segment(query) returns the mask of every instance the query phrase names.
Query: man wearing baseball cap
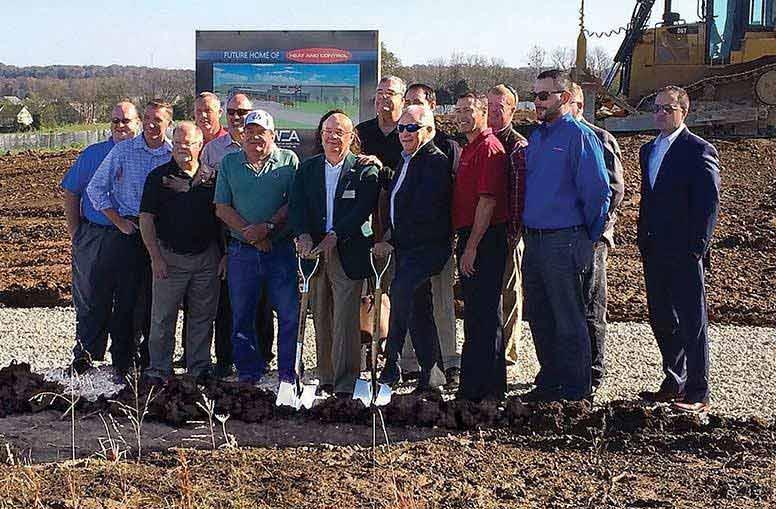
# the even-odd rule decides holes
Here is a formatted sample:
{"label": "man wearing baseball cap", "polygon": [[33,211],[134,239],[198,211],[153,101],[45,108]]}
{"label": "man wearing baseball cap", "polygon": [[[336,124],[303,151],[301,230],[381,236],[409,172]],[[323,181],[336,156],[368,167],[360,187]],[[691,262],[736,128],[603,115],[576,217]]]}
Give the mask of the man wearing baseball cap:
{"label": "man wearing baseball cap", "polygon": [[227,276],[233,323],[232,340],[235,365],[241,382],[257,383],[265,373],[267,363],[259,349],[255,322],[256,306],[265,287],[278,319],[278,355],[279,377],[281,381],[292,381],[298,321],[298,303],[294,246],[286,227],[288,198],[299,161],[294,152],[276,147],[274,119],[264,110],[253,110],[245,117],[244,139],[241,150],[228,154],[223,158],[217,178],[215,194],[216,214],[229,227],[230,235],[227,250]]}

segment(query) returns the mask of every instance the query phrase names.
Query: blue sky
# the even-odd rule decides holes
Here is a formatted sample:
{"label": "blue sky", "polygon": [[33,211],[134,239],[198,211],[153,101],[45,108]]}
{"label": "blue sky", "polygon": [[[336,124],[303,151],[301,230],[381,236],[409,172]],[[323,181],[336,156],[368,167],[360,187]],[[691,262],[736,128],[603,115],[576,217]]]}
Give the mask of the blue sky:
{"label": "blue sky", "polygon": [[[378,29],[385,44],[406,64],[416,64],[457,52],[482,54],[502,58],[509,66],[525,65],[527,49],[535,43],[552,50],[556,46],[575,46],[578,30],[578,0],[490,0],[484,3],[465,0],[397,0],[387,1],[365,0],[342,1],[337,0],[255,1],[224,2],[197,0],[138,0],[127,4],[89,0],[40,0],[32,3],[4,0],[1,10],[0,62],[13,65],[92,64],[151,65],[169,68],[194,68],[194,31],[210,29],[254,30],[269,29]],[[628,24],[635,0],[586,0],[587,29],[595,31],[608,30]],[[696,0],[674,0],[674,9],[690,22],[696,19]],[[589,46],[601,45],[614,54],[621,41],[620,36],[611,39],[591,40]],[[660,19],[663,1],[656,1],[652,23]]]}

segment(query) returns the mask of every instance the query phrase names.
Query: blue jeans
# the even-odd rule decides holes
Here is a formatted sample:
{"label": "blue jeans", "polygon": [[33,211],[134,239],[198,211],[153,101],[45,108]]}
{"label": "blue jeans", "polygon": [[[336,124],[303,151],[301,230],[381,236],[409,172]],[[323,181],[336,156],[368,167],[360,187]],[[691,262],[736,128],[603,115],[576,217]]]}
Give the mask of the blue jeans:
{"label": "blue jeans", "polygon": [[591,345],[586,319],[586,301],[584,291],[584,283],[592,271],[593,255],[593,245],[584,227],[574,227],[550,232],[535,232],[527,228],[524,235],[525,247],[523,270],[526,309],[540,368],[536,382],[538,387],[553,394],[560,399],[579,400],[589,395],[591,388]]}
{"label": "blue jeans", "polygon": [[250,245],[231,239],[228,246],[228,260],[227,275],[233,322],[232,338],[233,356],[240,381],[253,382],[260,380],[266,369],[266,360],[261,353],[256,328],[256,308],[265,287],[268,294],[269,300],[278,317],[278,372],[281,381],[292,381],[294,377],[294,366],[298,325],[298,311],[299,303],[297,291],[296,262],[294,250],[290,241],[277,241],[269,252],[262,252]]}

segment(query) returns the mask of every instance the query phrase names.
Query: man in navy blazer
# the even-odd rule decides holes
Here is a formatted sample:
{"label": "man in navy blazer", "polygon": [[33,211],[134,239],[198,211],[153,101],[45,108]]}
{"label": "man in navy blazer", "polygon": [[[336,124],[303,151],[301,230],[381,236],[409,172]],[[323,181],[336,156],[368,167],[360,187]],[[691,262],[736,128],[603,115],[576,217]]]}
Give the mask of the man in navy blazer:
{"label": "man in navy blazer", "polygon": [[395,274],[390,290],[391,304],[385,366],[381,374],[381,383],[394,384],[400,380],[401,372],[398,363],[408,328],[421,370],[417,392],[436,390],[444,383],[440,357],[438,333],[434,320],[431,287],[431,277],[441,272],[452,254],[452,234],[451,219],[452,185],[448,157],[434,145],[435,126],[433,113],[428,107],[412,105],[404,110],[397,127],[402,148],[402,163],[389,185],[389,218],[390,232],[387,241],[375,244],[375,252],[379,257],[393,251],[396,257]]}
{"label": "man in navy blazer", "polygon": [[678,87],[670,86],[659,91],[655,101],[655,123],[661,134],[654,140],[641,147],[642,188],[638,229],[638,244],[643,260],[650,322],[662,356],[665,376],[659,390],[641,392],[640,397],[653,402],[671,402],[674,409],[692,412],[702,412],[708,410],[709,392],[708,378],[709,358],[703,260],[707,255],[718,215],[720,182],[718,154],[714,146],[690,132],[684,124],[690,106],[687,92]]}

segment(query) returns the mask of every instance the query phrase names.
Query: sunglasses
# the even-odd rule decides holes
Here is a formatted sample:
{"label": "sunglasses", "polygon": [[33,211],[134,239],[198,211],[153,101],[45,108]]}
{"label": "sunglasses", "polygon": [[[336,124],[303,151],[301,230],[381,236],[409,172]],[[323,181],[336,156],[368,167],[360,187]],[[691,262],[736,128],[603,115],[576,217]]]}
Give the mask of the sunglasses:
{"label": "sunglasses", "polygon": [[401,133],[405,131],[405,130],[409,133],[414,133],[418,131],[425,126],[421,124],[415,123],[411,123],[409,124],[398,124],[397,127],[398,132]]}
{"label": "sunglasses", "polygon": [[121,124],[122,126],[126,126],[130,124],[135,119],[123,118],[112,118],[111,122],[113,125],[117,125]]}
{"label": "sunglasses", "polygon": [[566,91],[564,90],[557,91],[551,91],[531,92],[531,100],[534,101],[537,99],[544,101],[548,100],[551,95],[556,94],[560,94]]}
{"label": "sunglasses", "polygon": [[227,115],[231,116],[235,116],[236,115],[242,117],[242,116],[246,116],[252,110],[248,109],[236,109],[228,108],[227,111]]}
{"label": "sunglasses", "polygon": [[667,104],[661,105],[656,103],[653,108],[653,113],[658,113],[662,112],[666,114],[670,114],[679,109],[681,107],[674,104]]}

